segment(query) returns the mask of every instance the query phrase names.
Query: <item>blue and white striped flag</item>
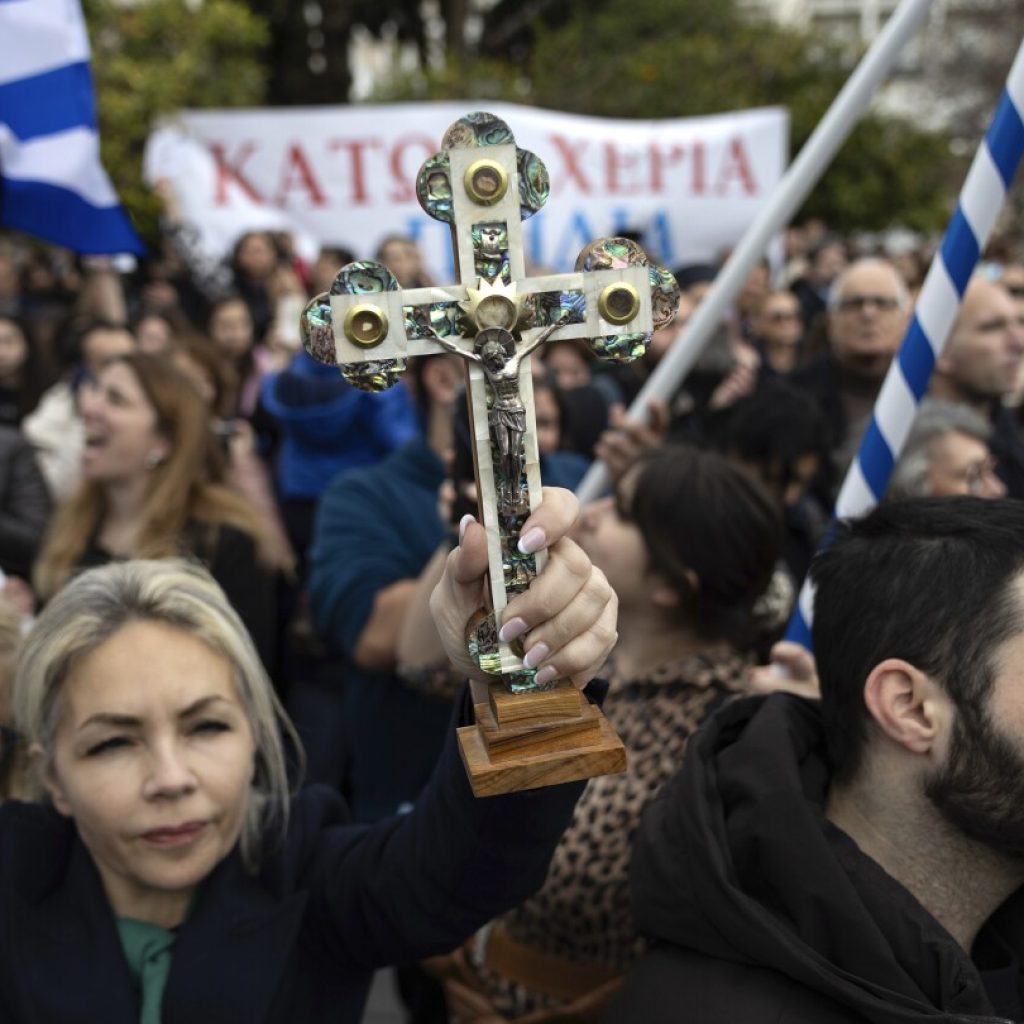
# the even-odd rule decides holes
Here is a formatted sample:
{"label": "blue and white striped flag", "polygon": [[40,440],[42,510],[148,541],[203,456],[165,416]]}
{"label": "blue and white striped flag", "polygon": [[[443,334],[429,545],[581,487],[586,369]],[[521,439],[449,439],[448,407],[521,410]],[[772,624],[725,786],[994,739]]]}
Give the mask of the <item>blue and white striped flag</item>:
{"label": "blue and white striped flag", "polygon": [[[989,239],[1024,154],[1024,40],[1012,65],[999,105],[972,162],[947,231],[924,280],[904,339],[886,374],[867,429],[838,496],[835,511],[836,520],[865,516],[881,501],[931,379],[936,362],[943,352],[960,309],[966,288]],[[809,577],[804,583],[785,638],[811,649],[815,589]],[[821,549],[831,543],[831,531],[822,542]]]}
{"label": "blue and white striped flag", "polygon": [[100,161],[87,32],[78,0],[0,0],[0,223],[85,254],[140,253],[145,251],[119,202]]}

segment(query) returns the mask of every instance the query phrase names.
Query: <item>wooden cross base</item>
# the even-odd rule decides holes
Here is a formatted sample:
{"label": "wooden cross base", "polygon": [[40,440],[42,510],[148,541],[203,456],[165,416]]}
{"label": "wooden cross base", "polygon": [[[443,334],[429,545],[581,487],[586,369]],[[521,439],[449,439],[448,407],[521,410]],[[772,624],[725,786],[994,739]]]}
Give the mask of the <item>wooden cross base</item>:
{"label": "wooden cross base", "polygon": [[563,682],[547,692],[510,694],[500,682],[489,683],[483,699],[474,687],[475,724],[457,730],[461,755],[475,796],[482,797],[519,791],[625,771],[626,749],[598,708],[588,702],[570,682]]}

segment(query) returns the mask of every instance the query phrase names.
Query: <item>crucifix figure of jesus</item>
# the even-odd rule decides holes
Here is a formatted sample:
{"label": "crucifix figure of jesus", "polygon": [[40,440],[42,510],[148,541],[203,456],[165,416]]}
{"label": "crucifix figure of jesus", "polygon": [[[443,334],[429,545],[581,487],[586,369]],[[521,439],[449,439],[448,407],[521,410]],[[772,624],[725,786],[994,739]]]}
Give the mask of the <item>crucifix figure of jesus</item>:
{"label": "crucifix figure of jesus", "polygon": [[[678,285],[667,271],[650,263],[640,247],[626,239],[604,239],[588,245],[577,260],[576,272],[537,278],[527,277],[523,255],[522,220],[537,212],[549,196],[547,173],[539,158],[517,146],[508,126],[489,113],[468,114],[447,129],[440,152],[424,163],[417,180],[417,196],[426,213],[451,225],[460,284],[403,290],[384,265],[362,260],[340,269],[329,294],[316,296],[303,314],[304,341],[310,356],[337,366],[352,385],[373,392],[397,383],[409,358],[441,352],[456,353],[466,364],[480,517],[488,538],[490,610],[482,610],[466,636],[475,661],[502,685],[491,685],[490,712],[482,705],[477,709],[490,726],[481,725],[485,755],[462,748],[476,792],[505,791],[544,783],[525,782],[521,764],[508,764],[509,752],[527,744],[563,742],[581,749],[591,743],[587,774],[620,769],[621,743],[599,730],[598,718],[581,707],[576,691],[566,683],[536,684],[534,673],[522,664],[522,651],[497,636],[508,598],[527,587],[543,566],[543,553],[523,555],[515,545],[524,520],[540,501],[541,485],[529,357],[557,332],[557,338],[584,338],[599,358],[628,362],[645,352],[653,331],[671,321],[678,303]],[[526,771],[526,780],[537,777],[536,764]],[[549,782],[571,777],[541,774]]]}
{"label": "crucifix figure of jesus", "polygon": [[527,431],[527,410],[520,391],[519,373],[522,360],[545,342],[561,324],[560,319],[540,333],[531,341],[518,348],[513,333],[502,327],[486,327],[477,334],[473,351],[467,351],[435,332],[436,341],[445,349],[481,366],[493,393],[493,401],[488,411],[490,435],[496,446],[501,465],[499,493],[499,507],[504,514],[512,515],[529,511],[528,505],[524,507],[520,483],[524,469],[523,441]]}

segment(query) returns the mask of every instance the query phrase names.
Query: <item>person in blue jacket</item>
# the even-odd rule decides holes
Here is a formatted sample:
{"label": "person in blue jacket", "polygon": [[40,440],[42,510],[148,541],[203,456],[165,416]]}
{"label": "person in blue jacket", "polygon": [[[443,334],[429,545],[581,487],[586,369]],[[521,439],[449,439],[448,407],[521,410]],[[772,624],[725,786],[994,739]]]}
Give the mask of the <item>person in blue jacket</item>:
{"label": "person in blue jacket", "polygon": [[299,352],[286,369],[263,378],[259,404],[280,431],[275,463],[276,485],[290,542],[302,561],[311,538],[316,503],[332,480],[343,471],[372,465],[420,434],[413,403],[403,382],[380,394],[365,393],[345,382],[337,368],[318,363],[304,352]]}
{"label": "person in blue jacket", "polygon": [[[212,579],[197,565],[170,560],[121,562],[85,572],[67,585],[43,611],[20,656],[13,691],[14,723],[29,745],[40,802],[0,805],[0,1020],[14,1024],[143,1024],[359,1021],[373,969],[445,951],[538,886],[582,786],[577,784],[474,800],[451,737],[431,782],[411,813],[373,826],[352,825],[340,797],[320,787],[290,795],[283,737],[291,732],[247,633]],[[615,598],[603,577],[566,535],[578,510],[572,495],[554,491],[524,526],[543,538],[552,556],[538,586],[517,597],[508,610],[529,624],[528,641],[548,644],[556,673],[582,687],[593,677],[614,642]],[[466,519],[433,601],[437,626],[456,667],[475,671],[462,641],[465,624],[477,603],[487,562],[484,530]],[[457,718],[468,721],[472,703],[465,699]]]}

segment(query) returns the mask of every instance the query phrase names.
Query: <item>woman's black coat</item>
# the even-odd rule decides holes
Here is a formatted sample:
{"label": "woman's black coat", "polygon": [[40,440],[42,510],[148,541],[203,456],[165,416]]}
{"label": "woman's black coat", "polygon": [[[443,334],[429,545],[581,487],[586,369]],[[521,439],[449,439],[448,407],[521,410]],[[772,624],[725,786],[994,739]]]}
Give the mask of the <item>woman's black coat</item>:
{"label": "woman's black coat", "polygon": [[[202,885],[186,922],[179,928],[163,1003],[163,1024],[294,1024],[360,1021],[373,970],[385,965],[408,962],[449,950],[491,918],[525,898],[542,883],[552,850],[569,820],[582,784],[571,784],[502,797],[473,799],[451,735],[434,776],[412,813],[371,826],[352,825],[342,801],[327,788],[309,788],[294,800],[286,842],[267,857],[257,877],[246,874],[236,849]],[[0,807],[0,1021],[10,1024],[138,1024],[139,1003],[98,874],[72,826],[49,809],[10,802]],[[470,717],[466,700],[461,717]]]}

